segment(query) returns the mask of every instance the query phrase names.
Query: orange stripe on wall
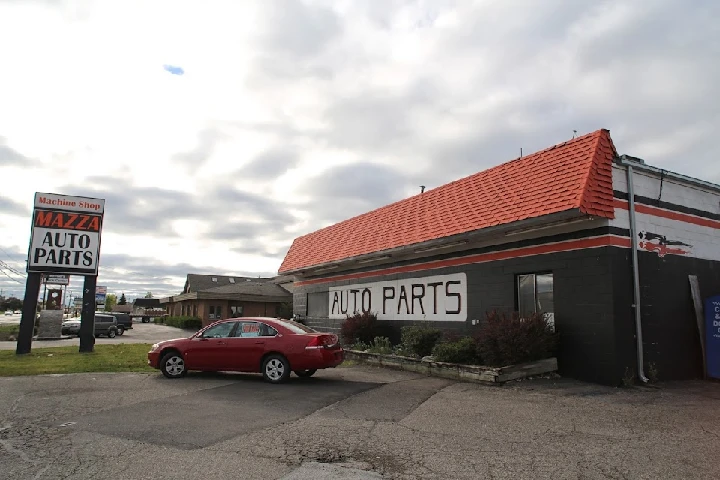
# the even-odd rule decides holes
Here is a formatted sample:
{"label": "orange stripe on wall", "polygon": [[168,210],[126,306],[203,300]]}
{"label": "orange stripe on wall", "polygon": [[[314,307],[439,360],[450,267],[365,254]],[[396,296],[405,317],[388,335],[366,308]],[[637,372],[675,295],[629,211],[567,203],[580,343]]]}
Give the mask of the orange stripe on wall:
{"label": "orange stripe on wall", "polygon": [[[716,229],[720,229],[720,222],[714,220],[681,213],[636,203],[635,206],[636,212],[683,222]],[[629,210],[629,202],[622,200],[616,198],[614,201],[614,207]]]}
{"label": "orange stripe on wall", "polygon": [[572,250],[610,246],[630,248],[632,243],[629,238],[607,235],[600,237],[590,238],[522,248],[474,255],[405,266],[394,267],[378,270],[336,276],[329,278],[315,279],[297,282],[295,286],[300,286],[379,276],[441,268],[508,259],[536,255],[554,253]]}

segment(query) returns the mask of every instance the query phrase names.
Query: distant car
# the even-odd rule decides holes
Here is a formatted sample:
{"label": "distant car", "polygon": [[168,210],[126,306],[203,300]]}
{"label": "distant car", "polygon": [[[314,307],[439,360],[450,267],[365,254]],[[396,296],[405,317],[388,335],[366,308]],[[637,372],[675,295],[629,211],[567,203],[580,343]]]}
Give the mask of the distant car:
{"label": "distant car", "polygon": [[154,344],[148,354],[148,365],[161,370],[167,378],[180,378],[190,370],[211,371],[261,372],[265,380],[271,383],[281,383],[289,378],[291,371],[301,377],[311,377],[318,369],[333,368],[343,363],[344,353],[336,335],[318,332],[309,327],[291,321],[272,318],[259,318],[244,317],[218,321],[202,329],[189,338],[174,339]]}
{"label": "distant car", "polygon": [[[116,318],[114,316],[107,314],[100,314],[96,313],[94,320],[94,335],[97,337],[104,335],[110,338],[114,338],[118,332],[118,326]],[[61,334],[66,335],[79,335],[81,319],[73,319],[62,322],[61,330]]]}
{"label": "distant car", "polygon": [[123,335],[124,331],[133,328],[132,318],[129,314],[120,312],[110,312],[110,314],[116,318],[117,322],[117,335]]}
{"label": "distant car", "polygon": [[9,310],[6,310],[4,314],[7,316],[13,315],[13,311]]}

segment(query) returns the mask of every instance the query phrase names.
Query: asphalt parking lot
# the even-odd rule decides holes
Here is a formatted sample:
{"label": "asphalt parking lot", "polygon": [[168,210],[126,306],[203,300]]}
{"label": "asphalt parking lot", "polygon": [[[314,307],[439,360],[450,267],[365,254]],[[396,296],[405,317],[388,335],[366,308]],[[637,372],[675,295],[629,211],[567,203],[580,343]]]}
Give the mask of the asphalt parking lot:
{"label": "asphalt parking lot", "polygon": [[525,381],[496,388],[425,377],[411,373],[356,366],[323,371],[308,379],[293,378],[285,385],[268,385],[255,375],[191,374],[180,380],[167,380],[159,374],[87,374],[0,378],[0,470],[3,479],[171,478],[176,479],[318,479],[323,478],[458,479],[499,478],[516,479],[720,479],[720,464],[716,456],[720,433],[717,406],[720,401],[720,384],[695,382],[665,385],[658,389],[615,389],[561,379]]}
{"label": "asphalt parking lot", "polygon": [[[96,344],[138,343],[148,343],[150,344],[165,340],[182,337],[187,337],[193,334],[195,331],[188,331],[159,324],[149,323],[133,322],[133,328],[125,331],[123,335],[111,339],[106,337],[95,338]],[[33,341],[32,348],[39,348],[76,345],[79,346],[79,338],[74,337],[69,339],[57,340],[53,340]],[[0,341],[0,350],[13,350],[17,347],[17,342]]]}

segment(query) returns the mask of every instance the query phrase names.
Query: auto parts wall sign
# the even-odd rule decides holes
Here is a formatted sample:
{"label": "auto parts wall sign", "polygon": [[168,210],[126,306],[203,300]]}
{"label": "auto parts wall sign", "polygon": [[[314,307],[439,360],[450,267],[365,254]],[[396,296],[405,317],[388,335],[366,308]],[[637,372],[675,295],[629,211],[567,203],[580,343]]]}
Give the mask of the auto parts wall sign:
{"label": "auto parts wall sign", "polygon": [[81,275],[97,275],[99,261],[101,232],[104,213],[104,199],[68,196],[56,194],[36,193],[35,197],[27,272],[46,272]]}
{"label": "auto parts wall sign", "polygon": [[356,312],[371,312],[377,314],[378,319],[385,320],[465,321],[467,317],[467,281],[465,273],[451,274],[333,287],[329,287],[329,318],[341,319]]}

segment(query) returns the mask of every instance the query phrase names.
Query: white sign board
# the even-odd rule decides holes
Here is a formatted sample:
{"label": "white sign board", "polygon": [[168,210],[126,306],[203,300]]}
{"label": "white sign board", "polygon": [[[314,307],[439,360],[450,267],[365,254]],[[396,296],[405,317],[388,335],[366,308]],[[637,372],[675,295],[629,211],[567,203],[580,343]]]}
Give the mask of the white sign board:
{"label": "white sign board", "polygon": [[55,285],[69,285],[69,276],[60,274],[45,274],[43,281],[44,283],[50,285],[50,284]]}
{"label": "white sign board", "polygon": [[369,312],[376,313],[379,320],[467,321],[467,281],[465,273],[452,274],[333,287],[329,288],[329,317],[333,319],[342,319],[357,312]]}
{"label": "white sign board", "polygon": [[104,210],[104,200],[84,197],[72,197],[56,194],[36,193],[34,206],[31,238],[27,272],[45,272],[86,275],[97,275],[100,249],[100,239]]}

